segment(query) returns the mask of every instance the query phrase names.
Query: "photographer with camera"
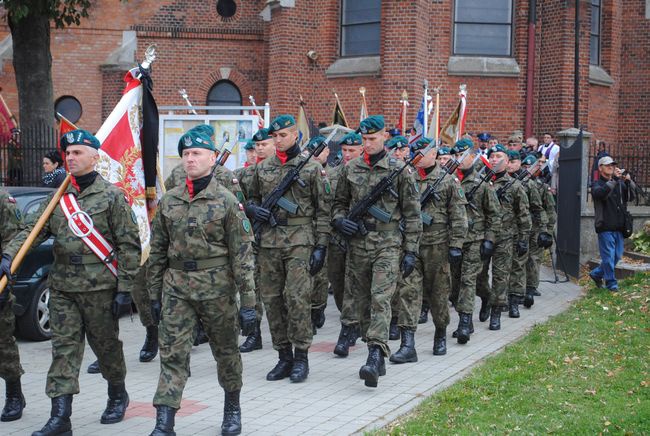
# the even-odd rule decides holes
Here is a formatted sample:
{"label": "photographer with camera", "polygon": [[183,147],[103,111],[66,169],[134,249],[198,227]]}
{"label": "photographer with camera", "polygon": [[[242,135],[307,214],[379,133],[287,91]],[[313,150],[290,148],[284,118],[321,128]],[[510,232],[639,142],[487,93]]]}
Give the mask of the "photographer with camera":
{"label": "photographer with camera", "polygon": [[603,288],[603,281],[607,289],[613,292],[618,292],[618,285],[615,275],[615,266],[622,257],[624,249],[624,238],[629,237],[631,233],[631,218],[627,210],[627,202],[632,199],[633,194],[631,177],[626,170],[618,168],[613,158],[608,155],[599,159],[598,163],[599,179],[594,181],[591,192],[594,201],[595,219],[595,229],[598,236],[599,250],[602,263],[588,274],[599,288]]}

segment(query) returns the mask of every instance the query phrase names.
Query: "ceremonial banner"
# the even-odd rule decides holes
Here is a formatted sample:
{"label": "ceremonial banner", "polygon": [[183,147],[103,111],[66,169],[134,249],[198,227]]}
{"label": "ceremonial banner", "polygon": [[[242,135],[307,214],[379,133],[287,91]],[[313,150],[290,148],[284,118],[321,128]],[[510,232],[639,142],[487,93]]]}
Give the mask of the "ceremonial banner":
{"label": "ceremonial banner", "polygon": [[348,124],[345,115],[343,111],[337,94],[334,93],[336,103],[335,104],[332,125],[339,125],[344,127],[348,127]]}
{"label": "ceremonial banner", "polygon": [[368,116],[368,112],[366,100],[365,95],[366,90],[365,87],[361,87],[359,90],[362,96],[360,114],[360,122],[367,118]]}
{"label": "ceremonial banner", "polygon": [[[264,128],[264,119],[263,117],[257,109],[251,109],[251,114],[256,116],[258,117],[257,126],[257,130]],[[252,106],[256,106],[255,101],[252,95],[250,97],[249,95],[249,100]]]}
{"label": "ceremonial banner", "polygon": [[409,144],[410,146],[414,145],[416,141],[420,139],[424,135],[425,113],[427,109],[426,93],[423,97],[420,107],[415,119],[413,129],[409,137]]}
{"label": "ceremonial banner", "polygon": [[398,122],[395,128],[400,131],[401,136],[406,134],[405,129],[407,124],[406,123],[407,109],[409,105],[407,92],[404,90],[400,101],[401,105],[400,114]]}
{"label": "ceremonial banner", "polygon": [[0,95],[0,140],[8,141],[12,136],[13,130],[17,128],[17,124],[15,119],[13,115],[6,104],[1,94]]}
{"label": "ceremonial banner", "polygon": [[310,138],[310,127],[308,121],[307,115],[304,107],[305,103],[301,98],[300,103],[298,117],[296,121],[299,133],[299,137],[298,142],[301,147],[308,142]]}
{"label": "ceremonial banner", "polygon": [[465,129],[466,111],[466,85],[461,85],[460,88],[459,95],[460,99],[455,109],[450,116],[441,129],[440,135],[442,142],[453,146],[457,140],[459,140]]}

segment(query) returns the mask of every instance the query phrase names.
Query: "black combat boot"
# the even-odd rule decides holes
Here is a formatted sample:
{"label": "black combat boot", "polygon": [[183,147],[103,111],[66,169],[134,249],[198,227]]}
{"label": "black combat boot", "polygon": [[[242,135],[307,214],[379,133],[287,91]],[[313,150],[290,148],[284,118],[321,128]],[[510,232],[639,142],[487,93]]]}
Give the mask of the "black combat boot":
{"label": "black combat boot", "polygon": [[22,391],[20,377],[16,380],[12,381],[6,380],[6,401],[0,417],[0,421],[7,422],[18,420],[22,417],[23,408],[27,405],[26,404]]}
{"label": "black combat boot", "polygon": [[58,397],[52,398],[51,403],[52,401],[51,417],[40,431],[33,432],[31,436],[54,436],[58,435],[63,436],[72,436],[71,423],[70,419],[71,413],[72,395],[68,394]]}
{"label": "black combat boot", "polygon": [[481,298],[481,306],[479,314],[479,321],[484,322],[490,317],[490,307],[488,298],[487,297],[485,298]]}
{"label": "black combat boot", "polygon": [[177,436],[174,430],[175,420],[175,416],[177,409],[164,405],[156,405],[156,425],[154,429],[150,434],[150,436]]}
{"label": "black combat boot", "polygon": [[287,377],[291,374],[293,363],[293,352],[291,346],[289,346],[278,351],[279,356],[279,360],[275,367],[268,373],[266,379],[269,381],[274,381],[281,380]]}
{"label": "black combat boot", "polygon": [[324,326],[325,320],[325,306],[322,306],[321,308],[315,309],[312,308],[311,317],[312,315],[312,321],[315,326],[320,329]]}
{"label": "black combat boot", "polygon": [[379,376],[384,376],[386,373],[384,356],[381,348],[377,345],[370,345],[366,364],[361,367],[359,373],[359,377],[364,380],[365,386],[372,387],[377,387]]}
{"label": "black combat boot", "polygon": [[418,360],[417,353],[415,347],[415,343],[414,338],[415,330],[408,328],[401,328],[401,342],[399,350],[395,353],[390,356],[389,360],[394,363],[400,364],[401,363],[417,362]]}
{"label": "black combat boot", "polygon": [[520,316],[519,308],[518,306],[520,298],[519,296],[513,294],[509,294],[508,297],[508,305],[509,317],[512,318],[519,318]]}
{"label": "black combat boot", "polygon": [[221,428],[222,432],[221,434],[225,436],[235,435],[239,435],[242,429],[241,420],[240,395],[240,390],[230,392],[225,392],[224,407],[224,414]]}
{"label": "black combat boot", "polygon": [[348,337],[349,342],[349,346],[351,347],[356,345],[356,341],[360,338],[360,327],[358,324],[354,324],[350,326],[350,334]]}
{"label": "black combat boot", "polygon": [[434,334],[433,355],[445,355],[447,350],[446,347],[446,328],[436,328]]}
{"label": "black combat boot", "polygon": [[427,302],[423,301],[421,307],[420,315],[419,317],[418,324],[424,324],[428,322],[428,318],[429,306]]}
{"label": "black combat boot", "polygon": [[493,306],[491,309],[489,326],[489,330],[500,330],[501,325],[500,324],[501,311],[501,307],[497,306]]}
{"label": "black combat boot", "polygon": [[[354,326],[342,325],[341,328],[337,343],[335,347],[333,352],[338,356],[343,357],[347,357],[349,354],[349,349],[351,340],[351,336],[355,335],[354,331]],[[354,341],[356,344],[356,337]]]}
{"label": "black combat boot", "polygon": [[87,371],[90,374],[96,374],[100,373],[100,369],[98,360],[96,360],[88,366]]}
{"label": "black combat boot", "polygon": [[390,322],[389,331],[389,340],[395,340],[400,339],[400,333],[399,329],[397,325],[398,319],[397,317],[392,317]]}
{"label": "black combat boot", "polygon": [[470,336],[474,331],[473,327],[472,314],[464,313],[459,313],[459,322],[457,330],[457,342],[460,344],[466,344],[470,340]]}
{"label": "black combat boot", "polygon": [[145,341],[141,350],[139,358],[140,362],[149,362],[153,360],[156,356],[158,352],[158,326],[152,326],[146,327],[146,334]]}
{"label": "black combat boot", "polygon": [[100,423],[104,424],[110,424],[117,423],[123,420],[127,408],[129,404],[129,397],[127,391],[126,391],[124,382],[120,383],[114,384],[109,383],[108,388],[108,399],[106,408],[101,417]]}
{"label": "black combat boot", "polygon": [[[460,328],[460,317],[461,313],[459,313],[459,327],[451,333],[453,338],[458,338],[458,332]],[[475,333],[474,332],[473,320],[471,318],[471,314],[470,314],[469,333],[471,334]]]}
{"label": "black combat boot", "polygon": [[308,356],[308,350],[301,350],[296,348],[293,362],[293,366],[291,370],[290,377],[291,382],[297,383],[302,382],[306,379],[309,373]]}
{"label": "black combat boot", "polygon": [[253,352],[251,351],[262,349],[261,326],[260,321],[257,321],[254,331],[249,335],[247,337],[243,344],[239,347],[240,353]]}
{"label": "black combat boot", "polygon": [[525,308],[531,308],[534,304],[534,298],[535,294],[534,293],[535,289],[533,288],[527,288],[523,303]]}

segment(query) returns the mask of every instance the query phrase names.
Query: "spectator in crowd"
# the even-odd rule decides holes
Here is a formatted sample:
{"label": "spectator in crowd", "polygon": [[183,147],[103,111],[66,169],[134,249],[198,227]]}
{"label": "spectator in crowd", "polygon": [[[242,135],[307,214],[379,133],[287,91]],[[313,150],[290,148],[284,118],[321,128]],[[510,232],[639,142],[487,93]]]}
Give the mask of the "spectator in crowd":
{"label": "spectator in crowd", "polygon": [[609,156],[605,156],[598,161],[599,179],[594,181],[591,192],[594,201],[595,221],[595,229],[598,236],[598,242],[601,259],[601,264],[588,274],[600,289],[604,284],[607,289],[613,292],[618,291],[618,284],[615,275],[615,266],[622,257],[624,248],[624,237],[622,232],[625,228],[625,213],[627,209],[627,201],[631,199],[631,177],[625,170],[618,168],[613,158]]}
{"label": "spectator in crowd", "polygon": [[544,133],[543,138],[544,143],[538,147],[538,151],[542,153],[546,158],[549,162],[549,169],[552,173],[557,159],[557,155],[559,152],[560,148],[553,140],[553,136],[549,133]]}
{"label": "spectator in crowd", "polygon": [[50,151],[43,157],[42,166],[45,173],[42,179],[42,186],[46,187],[57,188],[62,184],[66,176],[66,173],[61,155],[56,151]]}

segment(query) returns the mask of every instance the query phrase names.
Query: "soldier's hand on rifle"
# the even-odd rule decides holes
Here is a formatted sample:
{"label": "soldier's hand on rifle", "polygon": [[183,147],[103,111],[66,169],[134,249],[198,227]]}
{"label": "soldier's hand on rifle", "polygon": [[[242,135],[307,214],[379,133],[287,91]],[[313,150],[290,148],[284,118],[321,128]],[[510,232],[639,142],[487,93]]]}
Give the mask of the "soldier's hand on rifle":
{"label": "soldier's hand on rifle", "polygon": [[309,263],[310,269],[309,271],[310,275],[314,276],[320,272],[324,265],[326,257],[326,247],[322,245],[317,245],[314,249],[310,257]]}
{"label": "soldier's hand on rifle", "polygon": [[351,237],[357,234],[359,228],[357,224],[353,221],[349,220],[345,218],[337,218],[332,222],[332,226],[343,235],[347,237]]}
{"label": "soldier's hand on rifle", "polygon": [[12,257],[8,254],[4,253],[6,254],[2,254],[2,258],[0,264],[0,279],[4,274],[7,278],[8,282],[9,282],[13,281],[13,277],[11,273],[11,271]]}
{"label": "soldier's hand on rifle", "polygon": [[516,247],[516,252],[519,257],[524,256],[528,251],[528,241],[526,240],[521,240],[517,242]]}
{"label": "soldier's hand on rifle", "polygon": [[491,241],[486,239],[482,241],[480,248],[480,257],[482,261],[487,261],[491,258],[494,253],[494,243]]}
{"label": "soldier's hand on rifle", "polygon": [[553,239],[552,235],[547,232],[540,232],[537,239],[537,245],[542,248],[549,248],[551,247],[553,243]]}
{"label": "soldier's hand on rifle", "polygon": [[131,307],[132,299],[130,293],[126,292],[117,292],[113,300],[112,307],[112,312],[114,319],[118,319],[119,316],[122,311],[130,311]]}
{"label": "soldier's hand on rifle", "polygon": [[257,321],[256,316],[256,312],[255,308],[241,307],[239,314],[241,331],[243,336],[247,336],[253,333],[255,329]]}
{"label": "soldier's hand on rifle", "polygon": [[267,209],[261,207],[252,202],[248,202],[245,209],[246,214],[251,220],[255,221],[264,222],[268,222],[271,216],[271,212]]}
{"label": "soldier's hand on rifle", "polygon": [[448,252],[448,256],[449,264],[453,266],[460,265],[462,262],[462,258],[463,254],[461,249],[456,247],[450,247]]}
{"label": "soldier's hand on rifle", "polygon": [[161,301],[159,300],[150,300],[150,308],[153,320],[156,325],[160,324],[161,316]]}
{"label": "soldier's hand on rifle", "polygon": [[413,271],[415,267],[416,261],[416,256],[414,252],[407,251],[406,253],[405,251],[400,267],[401,272],[402,270],[403,278],[407,278]]}

